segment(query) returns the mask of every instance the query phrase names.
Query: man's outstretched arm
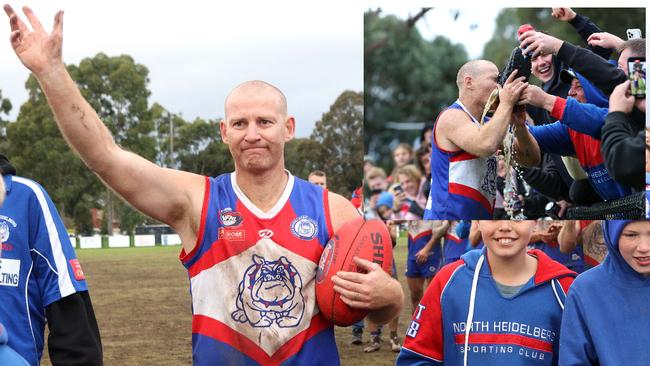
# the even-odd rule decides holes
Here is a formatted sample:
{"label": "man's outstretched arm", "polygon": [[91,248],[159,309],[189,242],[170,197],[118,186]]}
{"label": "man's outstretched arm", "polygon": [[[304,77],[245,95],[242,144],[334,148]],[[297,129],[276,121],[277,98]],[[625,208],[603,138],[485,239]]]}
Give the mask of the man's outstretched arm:
{"label": "man's outstretched arm", "polygon": [[190,173],[161,168],[139,156],[121,149],[114,141],[109,131],[92,108],[83,97],[67,71],[62,59],[63,27],[63,11],[56,13],[53,31],[48,34],[43,28],[39,20],[27,6],[22,9],[33,29],[31,31],[8,4],[3,8],[9,17],[11,30],[10,42],[20,61],[34,74],[39,82],[53,112],[58,125],[67,142],[90,168],[109,186],[140,211],[175,228],[183,240],[186,251],[191,250],[195,242],[204,190],[204,178]]}

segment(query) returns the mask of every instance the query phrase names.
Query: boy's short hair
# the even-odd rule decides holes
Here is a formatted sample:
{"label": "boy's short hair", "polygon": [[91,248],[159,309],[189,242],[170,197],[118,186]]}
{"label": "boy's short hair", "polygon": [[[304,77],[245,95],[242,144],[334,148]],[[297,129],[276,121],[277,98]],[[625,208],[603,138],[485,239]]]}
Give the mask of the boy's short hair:
{"label": "boy's short hair", "polygon": [[367,180],[371,180],[377,178],[379,178],[386,179],[387,177],[385,172],[383,168],[378,167],[374,167],[370,169],[369,169],[366,175],[365,179]]}

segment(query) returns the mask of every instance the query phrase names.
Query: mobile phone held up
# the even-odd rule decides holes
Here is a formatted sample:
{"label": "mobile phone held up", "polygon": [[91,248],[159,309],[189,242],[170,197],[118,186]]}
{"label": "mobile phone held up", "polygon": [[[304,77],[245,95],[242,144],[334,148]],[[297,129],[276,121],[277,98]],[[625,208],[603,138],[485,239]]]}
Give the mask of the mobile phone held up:
{"label": "mobile phone held up", "polygon": [[644,99],[646,96],[646,66],[645,57],[631,57],[627,59],[628,77],[630,81],[630,91],[631,95],[638,99]]}

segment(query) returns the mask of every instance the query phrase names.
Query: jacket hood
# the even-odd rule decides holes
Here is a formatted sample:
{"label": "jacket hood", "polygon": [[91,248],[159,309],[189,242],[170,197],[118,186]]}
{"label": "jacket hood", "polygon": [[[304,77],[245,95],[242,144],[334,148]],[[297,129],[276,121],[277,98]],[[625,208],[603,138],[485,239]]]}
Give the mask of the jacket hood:
{"label": "jacket hood", "polygon": [[633,220],[604,220],[602,228],[605,242],[608,248],[608,254],[602,264],[604,269],[627,287],[637,287],[648,286],[650,283],[650,277],[645,277],[633,269],[625,260],[622,256],[619,249],[618,244],[620,236],[623,230]]}
{"label": "jacket hood", "polygon": [[604,108],[609,108],[609,101],[607,97],[597,88],[582,75],[572,70],[580,82],[584,92],[587,103],[593,104],[599,107]]}
{"label": "jacket hood", "polygon": [[[557,279],[568,276],[576,276],[576,273],[572,271],[563,265],[553,260],[541,250],[534,249],[532,250],[528,250],[527,253],[537,258],[538,262],[537,268],[534,279],[534,282],[536,286],[549,281],[553,279]],[[487,247],[483,247],[483,250],[473,250],[466,253],[461,257],[469,270],[474,271],[481,255],[482,255],[487,259]],[[489,265],[482,265],[480,269],[480,277],[491,277],[491,271]]]}
{"label": "jacket hood", "polygon": [[554,73],[552,78],[548,81],[542,84],[542,89],[546,92],[550,94],[564,98],[566,98],[568,92],[570,88],[570,84],[567,84],[561,79],[560,74],[561,71],[565,66],[559,59],[556,55],[552,55],[552,62],[554,69]]}

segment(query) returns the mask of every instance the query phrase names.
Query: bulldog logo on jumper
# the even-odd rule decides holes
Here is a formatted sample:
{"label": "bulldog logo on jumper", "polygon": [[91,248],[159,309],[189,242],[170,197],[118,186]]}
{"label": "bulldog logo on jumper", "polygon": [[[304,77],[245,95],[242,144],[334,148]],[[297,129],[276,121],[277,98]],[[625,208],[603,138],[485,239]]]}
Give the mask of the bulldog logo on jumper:
{"label": "bulldog logo on jumper", "polygon": [[295,267],[284,255],[277,260],[271,261],[257,255],[253,255],[253,264],[247,268],[239,285],[239,290],[236,303],[237,309],[231,315],[232,319],[241,323],[248,323],[254,327],[269,327],[274,323],[283,328],[296,327],[301,321],[304,311],[304,299],[301,292],[303,284],[300,275]]}

